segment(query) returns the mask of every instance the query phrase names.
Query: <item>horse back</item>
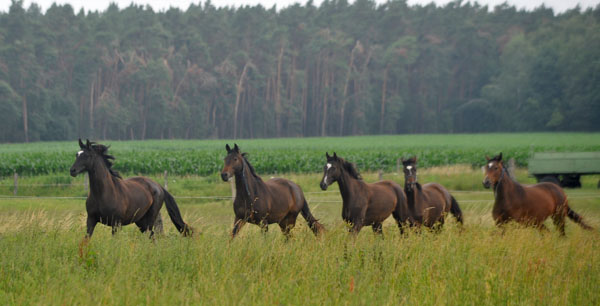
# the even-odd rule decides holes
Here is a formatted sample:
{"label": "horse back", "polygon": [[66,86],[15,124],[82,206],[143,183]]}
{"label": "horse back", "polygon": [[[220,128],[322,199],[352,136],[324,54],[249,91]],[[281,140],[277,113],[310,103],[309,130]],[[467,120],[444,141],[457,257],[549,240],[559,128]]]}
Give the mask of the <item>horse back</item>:
{"label": "horse back", "polygon": [[437,206],[443,208],[444,213],[449,211],[451,206],[451,196],[449,192],[446,188],[441,185],[437,183],[428,183],[423,185],[422,186],[422,191],[425,196],[426,200],[428,204]]}
{"label": "horse back", "polygon": [[547,182],[530,185],[523,185],[524,192],[528,202],[533,203],[537,206],[541,206],[553,211],[559,206],[566,203],[567,197],[562,188],[556,184]]}
{"label": "horse back", "polygon": [[[369,197],[369,205],[379,206],[383,209],[392,211],[397,205],[405,205],[406,197],[402,197],[403,193],[402,188],[396,183],[392,181],[385,180],[374,183],[367,184],[366,183]],[[402,193],[398,193],[399,190]]]}
{"label": "horse back", "polygon": [[397,202],[397,197],[396,188],[402,190],[402,188],[396,183],[392,181],[386,180],[368,184],[367,185],[371,196],[380,195],[389,198],[393,198]]}
{"label": "horse back", "polygon": [[281,178],[273,178],[264,183],[270,196],[271,202],[271,210],[300,211],[305,200],[301,188],[295,183],[287,179]]}
{"label": "horse back", "polygon": [[136,215],[143,214],[157,201],[161,201],[162,187],[157,183],[145,177],[132,177],[121,181],[120,188],[124,198],[127,202],[127,215]]}

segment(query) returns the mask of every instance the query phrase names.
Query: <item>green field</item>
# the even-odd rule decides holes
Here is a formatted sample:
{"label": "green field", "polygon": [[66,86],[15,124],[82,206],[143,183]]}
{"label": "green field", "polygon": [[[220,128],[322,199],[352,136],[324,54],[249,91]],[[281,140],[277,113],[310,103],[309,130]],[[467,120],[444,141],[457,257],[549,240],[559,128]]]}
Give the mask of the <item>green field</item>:
{"label": "green field", "polygon": [[[503,235],[494,227],[491,216],[492,192],[481,187],[482,173],[470,163],[419,169],[420,182],[438,182],[446,186],[457,199],[465,215],[464,231],[460,231],[451,217],[440,234],[426,232],[400,237],[391,217],[384,225],[384,238],[375,237],[368,226],[355,238],[349,237],[341,218],[341,199],[336,184],[324,193],[318,187],[323,159],[312,173],[284,173],[279,175],[297,182],[303,188],[313,213],[329,229],[325,235],[316,239],[300,217],[291,240],[286,240],[274,224],[265,236],[254,225],[247,225],[236,240],[228,242],[233,220],[231,199],[215,199],[232,195],[229,183],[222,182],[216,173],[207,176],[189,175],[169,175],[169,190],[177,199],[184,219],[201,233],[189,239],[178,236],[163,207],[166,234],[152,242],[133,226],[126,226],[113,238],[108,227],[99,224],[89,246],[80,257],[78,245],[85,231],[84,177],[70,178],[66,172],[20,177],[19,198],[12,198],[12,177],[0,179],[0,305],[43,304],[111,304],[128,305],[149,304],[349,304],[353,305],[376,304],[455,304],[565,304],[596,305],[600,303],[600,234],[600,192],[596,187],[600,176],[584,176],[582,189],[567,190],[571,206],[597,229],[593,232],[584,231],[567,220],[567,237],[560,238],[549,221],[549,233],[511,225]],[[284,140],[238,141],[243,150],[252,153],[251,160],[258,169],[263,161],[258,156],[289,147],[301,149],[301,144],[313,143],[306,150],[319,150],[359,152],[410,150],[411,145],[382,142],[387,137],[352,137],[346,142],[338,138]],[[163,150],[201,152],[194,145],[203,144],[215,152],[215,167],[221,168],[225,141],[195,141],[151,142],[112,142],[116,157],[134,152],[153,152],[162,157]],[[505,134],[497,136],[519,148],[527,147],[527,140],[536,141],[532,151],[546,149],[551,139],[561,139],[570,144],[562,149],[598,147],[598,134],[520,134],[512,140]],[[42,146],[49,152],[62,152],[74,158],[75,142],[2,146],[1,154],[35,154]],[[451,136],[426,135],[425,139],[440,141],[421,145],[434,152],[456,147]],[[471,144],[460,136],[465,152],[486,152],[488,133]],[[534,183],[524,167],[515,170],[519,182]],[[394,171],[386,171],[382,177],[402,183],[404,179]],[[377,181],[378,173],[362,171],[365,182]],[[160,174],[151,174],[152,178],[163,184]],[[258,171],[266,180],[274,174]],[[406,140],[418,136],[397,136]]]}
{"label": "green field", "polygon": [[[173,174],[210,175],[220,171],[225,153],[224,144],[237,142],[245,152],[250,153],[250,158],[260,173],[310,173],[320,171],[323,165],[325,151],[336,152],[340,155],[354,162],[363,170],[376,171],[382,169],[386,171],[394,171],[399,157],[418,155],[421,167],[427,167],[454,164],[467,164],[475,166],[483,164],[485,156],[503,152],[507,158],[514,158],[518,166],[525,167],[532,153],[542,151],[600,151],[600,133],[525,133],[521,134],[471,134],[362,136],[338,138],[298,138],[243,140],[189,140],[111,141],[101,142],[112,146],[111,153],[117,157],[115,168],[126,173],[152,174],[167,171]],[[75,154],[79,149],[76,141],[27,144],[5,144],[0,147],[0,175],[8,176],[16,172],[22,175],[33,175],[66,172],[73,163]]]}

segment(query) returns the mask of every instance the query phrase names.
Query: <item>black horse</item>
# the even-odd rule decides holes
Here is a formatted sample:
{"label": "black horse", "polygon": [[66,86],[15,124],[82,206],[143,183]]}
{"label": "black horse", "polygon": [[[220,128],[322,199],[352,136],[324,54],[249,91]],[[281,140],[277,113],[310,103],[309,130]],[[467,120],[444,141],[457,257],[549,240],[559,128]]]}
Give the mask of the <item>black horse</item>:
{"label": "black horse", "polygon": [[87,220],[87,232],[85,241],[91,237],[98,222],[112,227],[113,235],[120,226],[135,223],[142,232],[150,231],[150,237],[154,235],[154,225],[163,203],[165,201],[168,213],[177,230],[185,236],[191,236],[192,228],[183,221],[174,198],[159,184],[145,177],[134,177],[124,180],[112,167],[113,156],[107,154],[108,147],[103,145],[94,143],[87,140],[84,145],[80,138],[79,145],[81,150],[77,152],[75,161],[69,172],[74,177],[82,172],[88,171],[90,191],[86,200]]}

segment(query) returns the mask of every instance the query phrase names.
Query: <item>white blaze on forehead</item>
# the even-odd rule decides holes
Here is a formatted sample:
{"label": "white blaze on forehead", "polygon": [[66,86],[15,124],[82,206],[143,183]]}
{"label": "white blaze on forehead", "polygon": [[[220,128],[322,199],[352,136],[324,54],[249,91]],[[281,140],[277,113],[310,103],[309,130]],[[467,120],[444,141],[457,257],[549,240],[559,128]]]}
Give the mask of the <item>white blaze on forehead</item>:
{"label": "white blaze on forehead", "polygon": [[[327,172],[326,170],[325,175],[323,179],[323,183],[327,184]],[[332,167],[331,163],[327,163],[326,165],[326,169],[328,170]]]}
{"label": "white blaze on forehead", "polygon": [[406,168],[409,170],[413,169],[412,168],[412,166],[407,166]]}
{"label": "white blaze on forehead", "polygon": [[78,151],[77,154],[77,156],[79,156],[84,152],[82,151]]}
{"label": "white blaze on forehead", "polygon": [[493,162],[490,162],[488,165],[489,169],[490,168],[493,166]]}

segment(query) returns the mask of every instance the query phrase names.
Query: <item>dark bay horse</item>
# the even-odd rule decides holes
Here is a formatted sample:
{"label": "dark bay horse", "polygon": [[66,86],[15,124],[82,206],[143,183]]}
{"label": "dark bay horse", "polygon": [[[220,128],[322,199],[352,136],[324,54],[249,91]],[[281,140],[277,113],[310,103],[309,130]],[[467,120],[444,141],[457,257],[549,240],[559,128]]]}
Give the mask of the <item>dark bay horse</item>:
{"label": "dark bay horse", "polygon": [[443,225],[445,217],[449,211],[455,217],[457,222],[463,224],[463,218],[461,210],[455,198],[442,186],[436,183],[429,183],[422,185],[417,181],[417,156],[406,160],[402,157],[403,168],[405,179],[404,190],[407,196],[408,206],[416,226],[424,225],[430,228],[435,228],[439,230]]}
{"label": "dark bay horse", "polygon": [[492,212],[493,218],[497,226],[501,226],[509,221],[513,220],[523,225],[536,227],[540,229],[546,229],[543,223],[548,217],[552,217],[554,223],[561,235],[565,235],[565,216],[567,216],[586,230],[592,230],[593,228],[586,224],[581,217],[569,207],[567,197],[563,190],[557,184],[546,182],[533,185],[522,185],[511,178],[503,164],[501,153],[491,159],[486,156],[487,162],[484,167],[485,175],[483,182],[485,188],[493,187],[495,200]]}
{"label": "dark bay horse", "polygon": [[268,229],[268,224],[278,223],[285,236],[289,237],[290,231],[295,225],[297,216],[300,212],[316,236],[324,231],[324,227],[312,215],[302,190],[298,185],[289,180],[281,178],[274,178],[265,182],[258,176],[246,157],[246,153],[241,153],[236,143],[232,149],[226,144],[227,155],[224,160],[224,167],[221,173],[222,181],[227,181],[235,175],[236,195],[233,205],[235,217],[234,226],[231,234],[233,239],[247,222],[260,226],[265,233]]}
{"label": "dark bay horse", "polygon": [[354,234],[358,234],[363,226],[371,226],[375,233],[382,234],[382,222],[392,214],[399,228],[401,233],[403,233],[403,227],[411,222],[408,209],[405,195],[401,188],[397,183],[390,181],[382,181],[369,184],[364,182],[353,164],[342,159],[334,152],[332,157],[326,152],[327,162],[324,168],[324,175],[321,181],[320,186],[322,190],[326,190],[333,182],[337,181],[343,201],[342,217],[344,221],[351,225],[350,232]]}
{"label": "dark bay horse", "polygon": [[113,156],[108,155],[108,147],[103,145],[94,143],[87,140],[84,145],[80,138],[79,142],[80,150],[76,155],[76,159],[70,170],[70,174],[74,177],[83,171],[88,171],[90,191],[86,200],[87,220],[87,228],[86,241],[91,237],[98,222],[112,227],[113,235],[120,226],[135,223],[142,232],[150,231],[150,237],[154,234],[154,224],[164,201],[165,202],[168,213],[177,230],[185,236],[190,236],[193,230],[183,221],[174,198],[159,184],[145,177],[134,177],[124,180],[112,167]]}

